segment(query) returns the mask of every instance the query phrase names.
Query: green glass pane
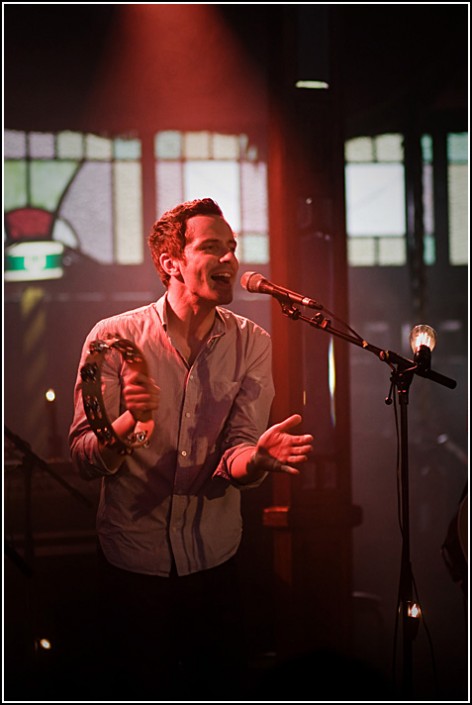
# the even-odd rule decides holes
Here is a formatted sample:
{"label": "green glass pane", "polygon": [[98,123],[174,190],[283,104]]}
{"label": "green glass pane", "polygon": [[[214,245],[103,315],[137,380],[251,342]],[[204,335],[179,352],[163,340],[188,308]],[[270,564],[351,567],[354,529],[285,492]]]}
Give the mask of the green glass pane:
{"label": "green glass pane", "polygon": [[435,264],[436,257],[435,244],[435,238],[430,235],[425,235],[424,238],[423,245],[424,249],[423,254],[423,260],[426,265],[431,265]]}
{"label": "green glass pane", "polygon": [[[42,269],[48,269],[55,268],[61,265],[62,261],[62,257],[60,253],[55,255],[46,255],[36,258],[39,262],[38,266]],[[25,270],[28,266],[28,257],[19,257],[9,258],[7,255],[6,262],[7,269],[16,270]]]}
{"label": "green glass pane", "polygon": [[180,159],[182,155],[182,136],[180,132],[172,130],[158,132],[155,137],[155,156],[159,159],[172,159],[170,160]]}
{"label": "green glass pane", "polygon": [[447,141],[447,150],[449,163],[464,164],[468,164],[468,133],[454,133],[448,134]]}
{"label": "green glass pane", "polygon": [[4,167],[4,209],[7,211],[26,206],[27,204],[27,190],[26,175],[27,177],[26,164],[24,161],[14,161],[6,160]]}
{"label": "green glass pane", "polygon": [[433,160],[433,143],[431,135],[423,135],[421,139],[422,156],[423,162],[428,164],[432,164]]}
{"label": "green glass pane", "polygon": [[126,139],[118,138],[114,140],[114,158],[121,160],[139,160],[141,157],[141,142],[137,139]]}
{"label": "green glass pane", "polygon": [[31,201],[30,205],[43,208],[50,211],[54,211],[57,207],[65,189],[73,176],[78,167],[78,163],[74,161],[33,161],[30,166],[31,197]]}

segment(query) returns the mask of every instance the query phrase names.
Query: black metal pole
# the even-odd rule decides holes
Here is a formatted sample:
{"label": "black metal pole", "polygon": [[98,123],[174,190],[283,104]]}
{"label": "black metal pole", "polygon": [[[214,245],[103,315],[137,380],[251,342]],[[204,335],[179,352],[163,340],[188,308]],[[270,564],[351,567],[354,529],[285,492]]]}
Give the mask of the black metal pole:
{"label": "black metal pole", "polygon": [[401,446],[400,461],[401,505],[401,520],[402,542],[400,587],[400,600],[402,631],[402,641],[403,653],[402,694],[405,700],[410,700],[413,693],[413,640],[416,635],[409,610],[413,600],[413,586],[410,553],[409,473],[408,430],[408,404],[409,388],[413,375],[409,372],[397,372],[394,376],[399,397],[400,415],[400,442]]}

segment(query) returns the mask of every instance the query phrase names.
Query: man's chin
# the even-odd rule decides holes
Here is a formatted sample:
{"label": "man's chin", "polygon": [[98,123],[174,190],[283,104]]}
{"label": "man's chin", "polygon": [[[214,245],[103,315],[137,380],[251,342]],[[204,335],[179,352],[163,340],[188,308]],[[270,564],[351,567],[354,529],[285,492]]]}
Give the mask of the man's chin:
{"label": "man's chin", "polygon": [[227,305],[231,303],[232,303],[234,297],[233,296],[233,292],[228,292],[228,293],[224,295],[220,295],[218,298],[218,305]]}
{"label": "man's chin", "polygon": [[216,305],[225,305],[230,304],[233,300],[234,296],[233,287],[228,285],[224,285],[213,289],[212,292],[213,296],[212,297],[215,301]]}

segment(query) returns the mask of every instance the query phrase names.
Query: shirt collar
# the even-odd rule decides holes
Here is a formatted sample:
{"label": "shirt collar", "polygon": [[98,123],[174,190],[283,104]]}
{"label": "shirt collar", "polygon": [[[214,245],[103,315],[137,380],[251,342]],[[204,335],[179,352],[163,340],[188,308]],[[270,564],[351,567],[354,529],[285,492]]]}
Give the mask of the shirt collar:
{"label": "shirt collar", "polygon": [[[211,337],[225,334],[226,330],[226,322],[224,314],[224,309],[220,309],[220,307],[216,307],[215,311],[216,315],[214,324],[211,333]],[[167,331],[167,323],[168,319],[167,312],[167,290],[157,301],[155,305],[160,320],[165,331]]]}

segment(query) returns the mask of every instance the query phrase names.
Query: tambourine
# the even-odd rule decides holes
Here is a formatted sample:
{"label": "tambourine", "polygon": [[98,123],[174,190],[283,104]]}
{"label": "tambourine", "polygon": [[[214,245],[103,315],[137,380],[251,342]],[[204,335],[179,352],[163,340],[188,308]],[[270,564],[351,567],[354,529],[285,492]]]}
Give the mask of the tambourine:
{"label": "tambourine", "polygon": [[112,448],[122,455],[131,454],[135,448],[149,447],[149,439],[154,428],[154,421],[137,421],[133,432],[123,439],[116,434],[106,412],[102,391],[101,370],[106,355],[112,348],[120,352],[125,363],[134,370],[148,374],[147,364],[142,353],[134,343],[129,340],[110,334],[106,340],[97,339],[90,344],[89,353],[80,371],[82,382],[82,399],[85,413],[91,427],[100,442],[105,445]]}

